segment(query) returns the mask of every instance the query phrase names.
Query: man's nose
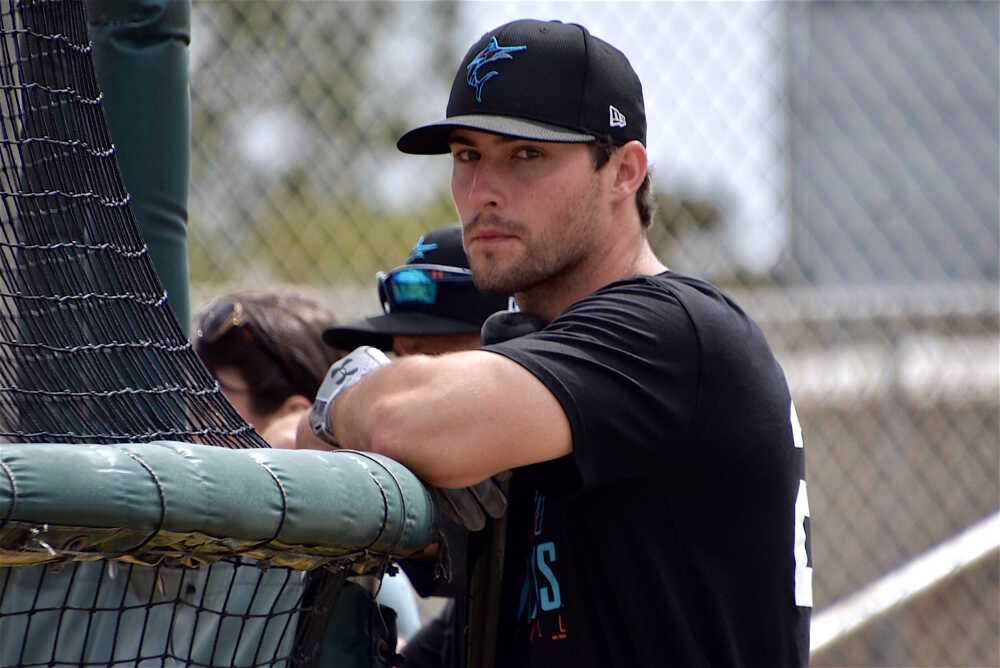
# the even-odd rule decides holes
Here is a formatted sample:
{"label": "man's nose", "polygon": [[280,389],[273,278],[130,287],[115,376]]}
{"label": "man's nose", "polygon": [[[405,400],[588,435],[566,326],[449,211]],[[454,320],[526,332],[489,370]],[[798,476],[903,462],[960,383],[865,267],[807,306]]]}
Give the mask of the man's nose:
{"label": "man's nose", "polygon": [[469,196],[471,204],[479,211],[491,208],[501,208],[504,202],[501,189],[498,171],[486,160],[480,160],[475,167],[469,188]]}

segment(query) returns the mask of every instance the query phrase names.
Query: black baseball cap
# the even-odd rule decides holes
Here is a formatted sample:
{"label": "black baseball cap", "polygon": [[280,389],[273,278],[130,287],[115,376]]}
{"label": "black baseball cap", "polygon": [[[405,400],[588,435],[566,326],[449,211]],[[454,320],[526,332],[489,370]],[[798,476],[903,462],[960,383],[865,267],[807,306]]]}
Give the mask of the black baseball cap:
{"label": "black baseball cap", "polygon": [[[419,238],[405,264],[386,274],[379,274],[380,296],[386,313],[326,329],[322,334],[324,343],[347,351],[363,345],[374,346],[382,350],[391,350],[394,336],[478,334],[485,320],[495,312],[509,309],[509,296],[481,292],[473,286],[468,260],[463,247],[460,223],[439,228]],[[390,285],[382,295],[382,284],[396,277],[410,278],[414,276],[428,282],[430,289],[411,302],[394,299]]]}
{"label": "black baseball cap", "polygon": [[586,143],[605,137],[618,146],[634,139],[646,143],[646,122],[641,84],[624,53],[593,35],[582,25],[525,19],[505,24],[483,35],[469,50],[459,67],[451,89],[445,120],[419,127],[404,134],[396,143],[400,151],[413,154],[440,154],[449,152],[448,137],[454,128],[467,128],[504,135],[549,142]]}

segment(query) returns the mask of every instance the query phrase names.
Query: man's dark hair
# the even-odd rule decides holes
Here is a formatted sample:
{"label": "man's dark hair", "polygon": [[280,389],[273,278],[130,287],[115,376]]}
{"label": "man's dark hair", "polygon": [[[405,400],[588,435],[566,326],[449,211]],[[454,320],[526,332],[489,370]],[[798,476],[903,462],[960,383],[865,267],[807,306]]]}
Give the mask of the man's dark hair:
{"label": "man's dark hair", "polygon": [[[653,221],[656,207],[652,189],[650,173],[648,169],[644,179],[637,192],[635,200],[642,229],[648,229]],[[611,142],[609,138],[599,138],[589,146],[596,171],[602,169],[608,162],[611,156],[619,147]]]}
{"label": "man's dark hair", "polygon": [[[268,414],[277,411],[290,396],[301,395],[312,400],[326,372],[332,363],[345,353],[326,345],[322,340],[322,331],[338,322],[335,314],[322,303],[299,292],[288,290],[245,290],[218,297],[194,316],[193,347],[213,376],[220,368],[229,367],[237,370],[250,388],[250,404],[255,413]],[[240,309],[239,324],[232,325],[218,338],[204,328],[220,311],[224,316],[236,303]]]}

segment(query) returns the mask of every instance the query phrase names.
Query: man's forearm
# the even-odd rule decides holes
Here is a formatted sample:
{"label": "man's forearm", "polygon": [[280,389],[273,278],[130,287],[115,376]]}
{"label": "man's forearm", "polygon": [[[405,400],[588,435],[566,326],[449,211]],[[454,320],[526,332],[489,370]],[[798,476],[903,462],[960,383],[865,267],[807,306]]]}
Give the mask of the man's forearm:
{"label": "man's forearm", "polygon": [[[438,460],[433,451],[449,439],[449,433],[461,429],[461,425],[449,425],[447,418],[435,404],[439,402],[434,380],[440,373],[432,358],[425,356],[409,356],[368,375],[364,381],[344,391],[331,406],[330,423],[342,447],[379,453],[405,464],[429,483],[440,485]],[[428,420],[429,415],[437,415],[437,420]]]}
{"label": "man's forearm", "polygon": [[330,427],[343,448],[378,452],[402,463],[427,482],[438,487],[461,488],[484,480],[501,471],[569,454],[572,442],[568,420],[553,395],[525,369],[500,355],[480,350],[431,357],[416,355],[397,360],[366,375],[363,380],[341,392],[330,408]]}
{"label": "man's forearm", "polygon": [[388,435],[392,430],[394,420],[405,417],[405,411],[399,415],[392,415],[391,408],[400,402],[400,397],[411,393],[422,384],[423,378],[413,367],[420,367],[423,360],[419,355],[404,359],[400,359],[366,376],[362,382],[345,390],[330,407],[330,424],[342,447],[375,452],[396,458],[401,453],[390,444]]}

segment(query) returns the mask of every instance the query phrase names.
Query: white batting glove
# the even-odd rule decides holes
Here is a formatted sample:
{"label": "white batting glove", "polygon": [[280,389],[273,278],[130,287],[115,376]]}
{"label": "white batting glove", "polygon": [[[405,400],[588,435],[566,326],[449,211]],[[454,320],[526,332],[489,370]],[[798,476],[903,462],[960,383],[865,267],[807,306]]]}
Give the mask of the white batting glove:
{"label": "white batting glove", "polygon": [[365,376],[380,367],[390,363],[389,358],[379,349],[369,346],[361,346],[336,362],[329,368],[319,389],[309,415],[309,424],[315,436],[337,447],[341,446],[330,428],[330,407],[338,395],[347,388],[356,384]]}

